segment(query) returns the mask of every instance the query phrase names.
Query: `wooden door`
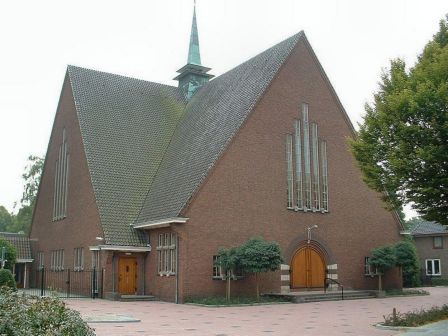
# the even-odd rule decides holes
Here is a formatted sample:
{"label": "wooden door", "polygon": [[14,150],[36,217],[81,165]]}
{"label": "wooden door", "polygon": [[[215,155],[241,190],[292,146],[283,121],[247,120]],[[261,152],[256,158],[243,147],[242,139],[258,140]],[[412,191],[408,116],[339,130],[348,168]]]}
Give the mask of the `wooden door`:
{"label": "wooden door", "polygon": [[311,247],[306,247],[297,251],[292,260],[291,267],[291,288],[320,288],[324,287],[325,275],[325,263],[320,253]]}
{"label": "wooden door", "polygon": [[136,258],[132,257],[120,257],[118,269],[119,269],[119,275],[118,288],[120,294],[136,294],[137,290],[137,263]]}

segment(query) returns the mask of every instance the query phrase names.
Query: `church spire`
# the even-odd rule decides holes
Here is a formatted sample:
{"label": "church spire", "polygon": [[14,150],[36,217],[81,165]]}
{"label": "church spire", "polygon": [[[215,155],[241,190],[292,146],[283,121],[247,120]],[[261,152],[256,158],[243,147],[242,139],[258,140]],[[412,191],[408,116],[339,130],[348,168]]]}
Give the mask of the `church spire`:
{"label": "church spire", "polygon": [[196,0],[194,4],[194,9],[192,25],[191,31],[189,48],[188,59],[187,63],[192,64],[201,65],[200,51],[199,46],[199,41],[197,25],[196,14]]}
{"label": "church spire", "polygon": [[195,0],[194,5],[193,19],[192,23],[188,56],[187,64],[177,71],[180,74],[173,79],[179,81],[179,88],[181,88],[187,100],[190,100],[200,87],[206,84],[210,79],[214,77],[213,75],[206,73],[211,69],[206,67],[202,66],[201,61],[199,47],[199,43],[196,14],[196,0]]}

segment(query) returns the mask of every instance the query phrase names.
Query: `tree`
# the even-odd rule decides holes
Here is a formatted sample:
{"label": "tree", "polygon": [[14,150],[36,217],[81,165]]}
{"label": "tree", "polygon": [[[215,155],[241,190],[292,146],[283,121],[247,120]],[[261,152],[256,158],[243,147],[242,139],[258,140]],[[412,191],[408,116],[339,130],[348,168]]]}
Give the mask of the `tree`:
{"label": "tree", "polygon": [[13,217],[4,206],[0,206],[0,232],[5,231],[11,226],[13,221]]}
{"label": "tree", "polygon": [[258,237],[256,238],[251,238],[239,248],[239,257],[241,266],[244,272],[248,273],[252,273],[255,275],[256,285],[256,291],[257,299],[259,299],[259,274],[265,272],[278,270],[283,260],[281,256],[281,251],[277,242],[268,242]]}
{"label": "tree", "polygon": [[6,260],[5,268],[11,270],[11,272],[16,261],[16,251],[14,246],[6,240],[1,238],[0,239],[0,258],[1,256],[1,252],[3,247],[7,248],[6,249]]}
{"label": "tree", "polygon": [[22,206],[28,205],[33,207],[36,199],[42,173],[44,162],[44,158],[38,157],[40,156],[30,155],[28,158],[28,163],[22,176],[24,180],[24,190],[22,195],[21,202]]}
{"label": "tree", "polygon": [[[24,182],[24,189],[20,203],[21,206],[16,215],[12,215],[9,224],[5,227],[5,231],[10,232],[23,232],[28,235],[30,229],[34,207],[36,199],[44,163],[44,159],[38,156],[30,155],[28,158],[28,162],[22,175]],[[0,208],[0,229],[1,227],[1,206]]]}
{"label": "tree", "polygon": [[402,270],[403,280],[403,285],[406,287],[415,287],[420,285],[420,271],[419,262],[415,245],[411,239],[406,239],[398,242],[394,245],[394,252],[396,259],[396,266],[400,266]]}
{"label": "tree", "polygon": [[384,198],[391,208],[398,209],[403,205],[412,202],[415,209],[427,220],[432,220],[448,225],[448,21],[448,17],[440,22],[440,30],[426,46],[412,69],[406,70],[405,61],[398,59],[392,61],[389,70],[382,75],[379,91],[374,95],[374,103],[366,106],[366,113],[356,139],[351,141],[352,150],[366,182],[371,188],[384,193]]}
{"label": "tree", "polygon": [[234,279],[234,275],[236,270],[239,266],[240,263],[239,252],[238,248],[233,247],[228,249],[224,248],[220,248],[218,252],[217,266],[220,266],[222,271],[225,273],[225,278],[227,282],[226,291],[226,297],[227,301],[230,301],[231,291],[231,280]]}
{"label": "tree", "polygon": [[384,246],[375,249],[372,251],[372,255],[369,260],[369,264],[375,268],[376,268],[378,276],[378,290],[382,292],[382,275],[384,275],[386,271],[396,266],[396,260],[394,248],[391,246]]}

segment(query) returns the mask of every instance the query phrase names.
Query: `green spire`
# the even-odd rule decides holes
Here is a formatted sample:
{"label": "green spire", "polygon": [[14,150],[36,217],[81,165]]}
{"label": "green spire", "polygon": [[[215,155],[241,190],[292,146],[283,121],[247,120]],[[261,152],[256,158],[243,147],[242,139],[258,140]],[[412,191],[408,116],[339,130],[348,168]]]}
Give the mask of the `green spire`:
{"label": "green spire", "polygon": [[195,1],[191,33],[190,40],[189,51],[188,56],[188,60],[187,64],[192,64],[201,65],[201,62],[199,46],[199,42],[197,26],[196,17],[196,3]]}

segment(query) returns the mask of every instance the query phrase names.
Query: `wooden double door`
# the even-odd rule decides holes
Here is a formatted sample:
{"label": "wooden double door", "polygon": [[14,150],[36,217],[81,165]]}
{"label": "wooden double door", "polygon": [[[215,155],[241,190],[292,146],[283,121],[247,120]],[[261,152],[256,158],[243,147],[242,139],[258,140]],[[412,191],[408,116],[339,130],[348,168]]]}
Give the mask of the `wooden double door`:
{"label": "wooden double door", "polygon": [[325,281],[325,270],[326,268],[324,259],[320,251],[311,246],[307,246],[298,250],[292,258],[291,267],[291,288],[323,288]]}
{"label": "wooden double door", "polygon": [[137,293],[137,261],[135,257],[120,257],[118,264],[119,277],[118,282],[118,289],[120,294],[128,294],[132,295]]}

